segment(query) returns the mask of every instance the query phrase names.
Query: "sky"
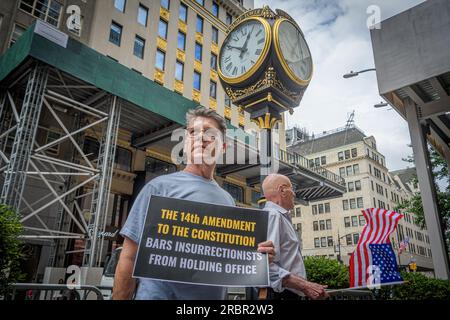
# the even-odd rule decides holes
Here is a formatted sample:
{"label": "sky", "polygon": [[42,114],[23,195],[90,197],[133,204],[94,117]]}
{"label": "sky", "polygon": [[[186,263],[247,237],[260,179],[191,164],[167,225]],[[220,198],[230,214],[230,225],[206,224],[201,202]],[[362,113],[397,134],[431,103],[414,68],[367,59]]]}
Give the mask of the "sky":
{"label": "sky", "polygon": [[369,28],[366,23],[372,21],[373,13],[372,5],[378,6],[381,17],[381,29],[383,25],[382,21],[425,1],[423,0],[255,0],[255,9],[268,4],[273,11],[278,8],[285,11],[295,19],[304,33],[312,55],[314,67],[314,74],[302,100],[292,116],[287,114],[287,127],[298,126],[316,134],[344,126],[350,113],[355,110],[355,125],[364,131],[367,136],[373,135],[377,142],[377,148],[385,156],[388,170],[403,169],[411,165],[401,160],[412,154],[408,127],[406,121],[398,115],[396,111],[389,107],[374,109],[374,105],[384,100],[379,95],[375,72],[367,72],[345,80],[342,75],[351,71],[357,71],[374,67],[374,61]]}

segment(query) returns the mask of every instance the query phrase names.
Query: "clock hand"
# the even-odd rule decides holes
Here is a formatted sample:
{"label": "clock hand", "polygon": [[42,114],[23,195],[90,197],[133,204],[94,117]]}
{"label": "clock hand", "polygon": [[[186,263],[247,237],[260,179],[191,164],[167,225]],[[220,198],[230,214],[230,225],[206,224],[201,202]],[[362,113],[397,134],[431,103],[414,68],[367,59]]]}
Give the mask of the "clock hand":
{"label": "clock hand", "polygon": [[242,58],[243,54],[247,51],[247,47],[250,36],[252,33],[254,29],[254,26],[253,26],[251,31],[248,34],[243,46],[239,57]]}
{"label": "clock hand", "polygon": [[243,50],[241,49],[243,48],[234,46],[228,45],[225,46],[228,48],[232,48],[237,49],[241,51]]}

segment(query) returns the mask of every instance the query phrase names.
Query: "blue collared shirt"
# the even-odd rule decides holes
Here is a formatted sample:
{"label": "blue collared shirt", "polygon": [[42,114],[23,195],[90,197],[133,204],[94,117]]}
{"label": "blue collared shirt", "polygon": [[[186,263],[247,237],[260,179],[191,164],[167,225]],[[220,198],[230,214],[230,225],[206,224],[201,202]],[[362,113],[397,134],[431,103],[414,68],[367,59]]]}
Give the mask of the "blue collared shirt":
{"label": "blue collared shirt", "polygon": [[[278,292],[282,292],[284,289],[282,285],[282,279],[288,275],[293,274],[306,279],[306,271],[300,249],[300,241],[298,237],[298,234],[293,227],[290,212],[278,205],[270,201],[267,201],[264,210],[269,211],[268,236],[268,240],[272,240],[276,254],[274,259],[274,263],[270,264],[269,272],[270,276],[270,284],[274,291]],[[294,289],[288,288],[287,289],[301,295],[302,293]]]}

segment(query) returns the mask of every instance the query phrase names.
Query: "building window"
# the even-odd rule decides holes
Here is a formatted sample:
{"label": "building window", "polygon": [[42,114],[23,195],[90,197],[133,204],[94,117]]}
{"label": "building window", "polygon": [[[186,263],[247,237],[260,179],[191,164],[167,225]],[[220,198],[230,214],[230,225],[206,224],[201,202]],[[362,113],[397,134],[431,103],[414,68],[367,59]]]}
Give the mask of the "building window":
{"label": "building window", "polygon": [[318,238],[314,238],[314,246],[315,248],[319,248],[320,246],[320,239]]}
{"label": "building window", "polygon": [[326,214],[327,213],[331,212],[330,211],[330,203],[325,203],[324,206]]}
{"label": "building window", "polygon": [[314,221],[313,224],[313,231],[318,231],[319,230],[318,221]]}
{"label": "building window", "polygon": [[328,237],[327,238],[328,247],[333,247],[333,238],[330,236]]}
{"label": "building window", "polygon": [[216,82],[212,81],[210,81],[210,97],[214,99],[216,99],[217,95],[216,97],[217,90],[217,86]]}
{"label": "building window", "polygon": [[344,152],[340,151],[342,152],[338,152],[338,161],[340,161],[344,160]]}
{"label": "building window", "polygon": [[351,226],[350,219],[350,217],[344,217],[344,224],[346,228]]}
{"label": "building window", "polygon": [[317,205],[312,205],[312,214],[315,215],[318,213],[317,209]]}
{"label": "building window", "polygon": [[319,227],[321,231],[325,230],[325,220],[320,220],[319,223]]}
{"label": "building window", "polygon": [[320,158],[315,158],[314,161],[314,165],[317,167],[321,166],[320,165]]}
{"label": "building window", "polygon": [[225,106],[231,107],[231,101],[230,97],[226,94],[225,95],[225,103],[224,101]]}
{"label": "building window", "polygon": [[146,157],[145,164],[146,178],[151,178],[166,174],[172,173],[177,171],[176,165],[173,164],[168,162],[162,161],[158,159],[151,157]]}
{"label": "building window", "polygon": [[349,209],[349,205],[348,200],[343,200],[343,210],[348,210]]}
{"label": "building window", "polygon": [[212,70],[217,71],[217,55],[213,53],[211,53],[211,55],[210,66]]}
{"label": "building window", "polygon": [[359,164],[354,164],[353,167],[353,173],[355,174],[359,174]]}
{"label": "building window", "polygon": [[359,180],[355,181],[355,190],[359,191],[360,189],[361,191],[361,182],[362,181]]}
{"label": "building window", "polygon": [[358,197],[357,200],[357,207],[359,208],[363,208],[363,199],[362,197]]}
{"label": "building window", "polygon": [[125,12],[126,0],[114,0],[114,5],[116,9],[122,12]]}
{"label": "building window", "polygon": [[296,207],[295,210],[295,216],[297,217],[301,217],[301,207]]}
{"label": "building window", "polygon": [[239,186],[229,183],[225,181],[223,184],[223,189],[230,193],[230,195],[234,198],[236,202],[243,203],[244,201],[244,195],[243,188]]}
{"label": "building window", "polygon": [[323,204],[318,204],[318,210],[319,214],[325,213],[324,212],[324,208]]}
{"label": "building window", "polygon": [[196,2],[202,6],[204,6],[204,0],[196,0]]}
{"label": "building window", "polygon": [[341,177],[345,176],[345,167],[341,167],[340,169],[339,167],[339,174]]}
{"label": "building window", "polygon": [[92,161],[98,158],[99,150],[100,150],[100,146],[99,142],[95,139],[91,137],[87,136],[84,140],[83,145],[83,151],[88,159]]}
{"label": "building window", "polygon": [[170,4],[170,0],[161,0],[161,7],[167,10],[169,10]]}
{"label": "building window", "polygon": [[258,204],[258,202],[261,197],[261,193],[257,191],[253,190],[251,190],[251,203],[254,204]]}
{"label": "building window", "polygon": [[321,247],[326,247],[327,245],[327,241],[326,237],[321,237]]}
{"label": "building window", "polygon": [[186,34],[180,31],[178,31],[178,37],[177,48],[183,51],[185,51],[186,41]]}
{"label": "building window", "polygon": [[327,219],[326,222],[326,228],[327,230],[331,230],[332,228],[331,223],[331,219]]}
{"label": "building window", "polygon": [[349,201],[350,205],[350,209],[355,209],[356,207],[356,200],[354,199],[350,199]]}
{"label": "building window", "polygon": [[213,0],[212,7],[212,14],[216,17],[220,16],[219,15],[219,5],[214,1]]}
{"label": "building window", "polygon": [[165,65],[165,52],[162,51],[158,49],[156,53],[156,68],[157,68],[162,71],[164,71]]}
{"label": "building window", "polygon": [[366,221],[363,215],[359,215],[359,225],[361,226],[365,226],[366,222]]}
{"label": "building window", "polygon": [[357,150],[358,149],[354,148],[352,150],[351,148],[351,153],[352,157],[357,157]]}
{"label": "building window", "polygon": [[145,40],[138,36],[136,36],[135,39],[134,45],[134,49],[133,51],[134,55],[142,59],[143,59],[144,54]]}
{"label": "building window", "polygon": [[116,147],[115,158],[115,168],[125,171],[131,171],[132,155],[131,151],[127,149],[120,147]]}
{"label": "building window", "polygon": [[216,44],[218,44],[218,33],[219,33],[217,28],[213,26],[212,27],[212,42]]}
{"label": "building window", "polygon": [[195,71],[194,70],[194,75],[193,88],[199,91],[201,90],[201,74]]}
{"label": "building window", "polygon": [[321,165],[326,165],[326,156],[321,156]]}
{"label": "building window", "polygon": [[354,191],[354,182],[349,182],[348,185],[347,189],[349,193],[350,192]]}
{"label": "building window", "polygon": [[187,13],[188,9],[186,5],[182,3],[180,3],[179,12],[179,20],[184,21],[182,22],[187,22]]}
{"label": "building window", "polygon": [[196,28],[196,32],[203,33],[203,26],[204,22],[203,18],[198,15],[197,14]]}
{"label": "building window", "polygon": [[26,30],[27,29],[19,25],[15,24],[14,25],[14,29],[12,33],[10,42],[9,46],[12,46],[17,40]]}
{"label": "building window", "polygon": [[[61,137],[61,133],[56,131],[51,131],[53,130],[46,129],[47,131],[46,141],[45,144],[48,144],[60,138]],[[45,151],[48,155],[49,154],[56,156],[59,155],[59,151],[60,143],[57,144],[52,146],[46,149]]]}
{"label": "building window", "polygon": [[356,233],[354,234],[353,235],[353,243],[356,245],[359,241],[359,235],[360,234]]}
{"label": "building window", "polygon": [[178,61],[176,62],[175,75],[175,79],[181,81],[183,81],[184,73],[184,64],[182,62]]}
{"label": "building window", "polygon": [[232,23],[232,15],[228,13],[226,15],[226,24],[229,25]]}
{"label": "building window", "polygon": [[195,45],[195,59],[199,61],[202,61],[202,45],[196,42]]}
{"label": "building window", "polygon": [[140,4],[138,8],[138,23],[144,26],[147,26],[148,10],[148,8]]}
{"label": "building window", "polygon": [[158,33],[159,37],[163,39],[167,39],[168,25],[168,23],[164,20],[160,19],[159,22]]}
{"label": "building window", "polygon": [[347,234],[349,235],[346,235],[346,245],[352,245],[352,238],[351,234]]}
{"label": "building window", "polygon": [[352,166],[347,166],[346,169],[346,174],[347,176],[352,175]]}
{"label": "building window", "polygon": [[352,227],[357,227],[358,225],[358,220],[357,216],[352,216],[351,219],[352,223]]}
{"label": "building window", "polygon": [[47,22],[56,27],[58,27],[61,13],[62,5],[58,2],[54,0],[22,0],[20,3],[20,9],[42,20]]}
{"label": "building window", "polygon": [[346,150],[344,151],[345,159],[350,159],[350,150]]}
{"label": "building window", "polygon": [[122,26],[118,24],[113,21],[111,25],[109,40],[111,42],[117,45],[118,46],[120,46],[121,42]]}

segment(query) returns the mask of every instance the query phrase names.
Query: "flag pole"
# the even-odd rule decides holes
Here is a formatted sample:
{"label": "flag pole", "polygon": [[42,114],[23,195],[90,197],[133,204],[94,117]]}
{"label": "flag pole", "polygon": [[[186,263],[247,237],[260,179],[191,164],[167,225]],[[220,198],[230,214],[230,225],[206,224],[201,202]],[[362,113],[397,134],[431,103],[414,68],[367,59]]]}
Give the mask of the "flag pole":
{"label": "flag pole", "polygon": [[408,283],[408,281],[398,281],[396,282],[382,283],[374,285],[372,286],[374,287],[370,288],[367,285],[365,286],[352,287],[341,289],[337,289],[325,290],[327,293],[331,293],[347,291],[353,290],[364,289],[370,289],[368,290],[376,289],[381,286],[396,285]]}

